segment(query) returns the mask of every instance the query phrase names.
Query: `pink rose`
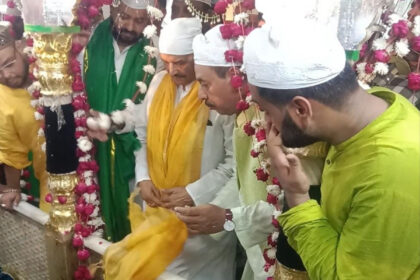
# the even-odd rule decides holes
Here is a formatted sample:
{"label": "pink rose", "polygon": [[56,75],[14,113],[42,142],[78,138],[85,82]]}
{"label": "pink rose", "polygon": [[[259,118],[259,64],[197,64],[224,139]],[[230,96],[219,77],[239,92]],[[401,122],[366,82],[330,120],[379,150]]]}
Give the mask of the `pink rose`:
{"label": "pink rose", "polygon": [[29,47],[33,47],[34,42],[33,38],[29,38],[27,39],[26,40],[26,45]]}
{"label": "pink rose", "polygon": [[374,66],[372,64],[368,63],[367,63],[365,67],[365,71],[367,74],[371,74],[374,70]]}
{"label": "pink rose", "polygon": [[49,193],[45,196],[45,202],[50,203],[52,202],[52,195],[53,194]]}
{"label": "pink rose", "polygon": [[411,90],[415,91],[420,90],[420,73],[414,72],[410,72],[412,73],[408,74],[408,88]]}
{"label": "pink rose", "polygon": [[6,21],[10,22],[12,24],[14,23],[16,19],[15,16],[6,14],[3,15],[3,20]]}
{"label": "pink rose", "polygon": [[99,10],[97,6],[93,5],[91,5],[88,9],[88,15],[89,17],[93,17],[93,18],[98,16],[99,14]]}
{"label": "pink rose", "polygon": [[272,182],[274,185],[280,186],[280,183],[277,177],[273,177]]}
{"label": "pink rose", "polygon": [[13,1],[9,0],[8,2],[7,0],[7,7],[11,9],[14,9],[15,7],[15,3]]}
{"label": "pink rose", "polygon": [[415,38],[414,36],[410,42],[411,47],[414,51],[419,52],[420,52],[420,36],[416,36]]}
{"label": "pink rose", "polygon": [[243,35],[244,31],[242,26],[238,24],[231,24],[231,27],[232,37],[240,37],[238,36]]}
{"label": "pink rose", "polygon": [[232,87],[236,89],[241,87],[243,82],[242,77],[238,75],[235,75],[231,77],[231,83]]}
{"label": "pink rose", "polygon": [[75,55],[79,54],[83,49],[83,46],[79,43],[73,43],[71,49],[72,54]]}
{"label": "pink rose", "polygon": [[241,112],[247,110],[249,108],[249,104],[244,100],[240,100],[236,105],[236,107],[237,111]]}
{"label": "pink rose", "polygon": [[374,56],[376,60],[377,61],[381,62],[386,63],[389,61],[390,57],[386,51],[384,50],[377,50],[375,51],[374,52]]}
{"label": "pink rose", "polygon": [[264,140],[266,140],[266,133],[265,129],[259,129],[256,133],[255,135],[257,139],[258,142],[260,142]]}
{"label": "pink rose", "polygon": [[33,56],[29,56],[28,59],[28,63],[31,64],[35,63],[36,59],[37,58]]}
{"label": "pink rose", "polygon": [[243,61],[243,53],[242,51],[234,50],[229,50],[225,51],[225,60],[229,62],[233,62],[242,63]]}
{"label": "pink rose", "polygon": [[83,239],[79,236],[74,236],[72,241],[72,245],[76,248],[83,246]]}
{"label": "pink rose", "polygon": [[216,14],[224,14],[226,11],[227,5],[228,7],[228,3],[223,0],[221,0],[217,2],[214,7],[214,10]]}
{"label": "pink rose", "polygon": [[87,260],[89,258],[90,254],[88,250],[86,249],[82,249],[78,250],[77,254],[77,258],[81,261]]}
{"label": "pink rose", "polygon": [[88,29],[90,25],[90,21],[87,15],[83,14],[80,14],[78,17],[78,22],[83,29]]}
{"label": "pink rose", "polygon": [[255,134],[255,129],[251,126],[251,122],[248,122],[244,125],[243,129],[246,135],[251,136]]}
{"label": "pink rose", "polygon": [[278,201],[277,197],[271,194],[268,194],[267,197],[267,201],[269,204],[276,205]]}
{"label": "pink rose", "polygon": [[78,92],[83,91],[85,88],[85,86],[80,75],[76,75],[72,84],[72,87],[73,91]]}
{"label": "pink rose", "polygon": [[253,149],[252,149],[250,153],[251,157],[256,158],[259,156],[260,152],[256,151]]}
{"label": "pink rose", "polygon": [[392,34],[397,37],[400,38],[404,38],[408,35],[409,29],[407,24],[405,20],[401,20],[396,23],[392,25]]}
{"label": "pink rose", "polygon": [[269,174],[265,172],[262,168],[258,168],[253,172],[255,172],[257,179],[257,180],[262,181],[264,182],[268,180],[269,176]]}
{"label": "pink rose", "polygon": [[230,26],[232,24],[225,24],[220,26],[220,31],[223,39],[231,39],[233,34],[232,35],[232,30]]}
{"label": "pink rose", "polygon": [[253,10],[255,7],[255,0],[245,0],[244,2],[243,0],[242,7],[246,10]]}

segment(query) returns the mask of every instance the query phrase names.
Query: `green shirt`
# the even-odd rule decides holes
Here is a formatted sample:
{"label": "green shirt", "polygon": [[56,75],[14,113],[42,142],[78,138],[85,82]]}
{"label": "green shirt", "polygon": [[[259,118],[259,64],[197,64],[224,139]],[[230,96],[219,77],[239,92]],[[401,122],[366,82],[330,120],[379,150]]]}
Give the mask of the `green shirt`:
{"label": "green shirt", "polygon": [[279,217],[279,221],[291,245],[297,250],[303,261],[311,279],[420,279],[420,121],[419,112],[403,97],[384,88],[373,88],[371,93],[387,101],[391,105],[384,113],[358,133],[346,141],[330,148],[322,176],[321,195],[322,199],[321,206],[312,200],[293,208]]}

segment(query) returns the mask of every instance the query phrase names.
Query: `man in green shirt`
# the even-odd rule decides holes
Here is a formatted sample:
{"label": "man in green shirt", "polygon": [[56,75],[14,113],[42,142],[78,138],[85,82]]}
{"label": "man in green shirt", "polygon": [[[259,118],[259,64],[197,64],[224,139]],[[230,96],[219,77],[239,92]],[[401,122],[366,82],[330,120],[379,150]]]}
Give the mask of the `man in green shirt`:
{"label": "man in green shirt", "polygon": [[[111,17],[101,23],[94,32],[87,46],[85,57],[85,74],[86,88],[89,104],[93,110],[108,113],[124,108],[123,100],[132,98],[137,90],[136,82],[143,81],[144,75],[148,75],[145,81],[148,85],[153,76],[145,73],[143,68],[148,62],[148,56],[144,49],[150,43],[142,34],[143,30],[151,22],[147,13],[148,0],[122,0],[118,7],[112,7]],[[106,142],[97,142],[97,159],[100,169],[98,174],[100,189],[102,214],[106,225],[106,238],[114,241],[118,241],[131,231],[128,219],[128,209],[129,183],[132,179],[134,184],[134,174],[135,164],[134,151],[140,147],[134,132],[121,134],[112,133]],[[135,103],[139,102],[145,95],[139,95]]]}
{"label": "man in green shirt", "polygon": [[[311,279],[420,279],[420,116],[414,106],[401,96],[384,88],[373,88],[369,93],[360,88],[353,71],[345,62],[344,50],[337,39],[334,31],[330,32],[312,19],[289,18],[287,24],[272,21],[252,32],[245,41],[244,52],[244,63],[253,99],[266,114],[266,118],[271,124],[267,141],[271,160],[283,188],[290,210],[282,214],[278,219],[291,245],[300,255]],[[279,145],[298,147],[322,140],[332,144],[325,162],[321,183],[321,203],[311,200],[308,195],[309,183],[297,156],[284,154]]]}

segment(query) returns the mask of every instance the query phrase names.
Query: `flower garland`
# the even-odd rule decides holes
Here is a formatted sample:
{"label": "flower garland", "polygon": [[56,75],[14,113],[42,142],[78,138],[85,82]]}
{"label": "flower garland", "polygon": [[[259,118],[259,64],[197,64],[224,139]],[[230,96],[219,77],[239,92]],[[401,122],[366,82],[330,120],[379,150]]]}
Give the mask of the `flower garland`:
{"label": "flower garland", "polygon": [[[420,16],[416,16],[411,22],[397,14],[392,14],[388,15],[385,13],[383,17],[383,24],[388,31],[372,41],[371,46],[367,43],[363,44],[360,53],[360,60],[356,62],[355,67],[359,80],[366,83],[370,82],[378,75],[383,76],[388,74],[390,60],[393,55],[401,58],[405,57],[412,51],[418,54],[420,53]],[[413,72],[409,73],[407,77],[408,81],[408,88],[414,92],[420,90],[420,72],[419,68],[420,58],[417,64],[417,69]],[[409,40],[410,35],[414,36]]]}
{"label": "flower garland", "polygon": [[275,211],[273,212],[272,221],[275,231],[267,237],[267,243],[268,247],[264,250],[263,255],[265,262],[264,269],[269,276],[267,280],[274,279],[276,257],[277,245],[277,240],[279,236],[279,225],[277,218],[281,213],[284,196],[278,180],[270,176],[270,161],[266,157],[267,148],[265,124],[260,115],[258,109],[254,108],[257,114],[257,118],[250,119],[246,114],[248,109],[250,109],[251,97],[248,87],[244,85],[245,75],[243,69],[237,70],[236,66],[241,65],[243,61],[243,46],[246,36],[251,32],[253,28],[248,26],[249,18],[247,11],[251,10],[255,8],[255,4],[253,0],[238,1],[228,0],[222,0],[217,2],[214,9],[217,14],[224,14],[229,4],[235,3],[239,8],[239,12],[234,17],[234,23],[224,23],[220,28],[221,35],[225,40],[235,39],[235,46],[225,52],[225,59],[232,64],[232,68],[234,69],[234,73],[231,78],[231,83],[232,87],[238,90],[241,100],[237,103],[236,107],[239,112],[244,112],[247,121],[243,128],[244,132],[253,139],[253,147],[250,152],[250,156],[259,160],[259,167],[253,170],[258,180],[266,183],[267,198],[267,202],[274,206]]}
{"label": "flower garland", "polygon": [[124,100],[125,105],[125,109],[113,111],[109,116],[100,112],[98,117],[89,117],[87,120],[88,128],[95,130],[99,128],[106,131],[126,126],[127,125],[134,125],[135,120],[134,103],[138,96],[146,94],[148,89],[146,82],[150,75],[154,75],[156,71],[155,67],[152,64],[152,60],[158,57],[159,53],[159,49],[153,45],[153,37],[157,36],[157,26],[153,23],[156,21],[161,21],[164,16],[163,12],[159,9],[149,4],[146,9],[150,19],[150,24],[145,27],[143,31],[144,37],[149,40],[149,45],[144,46],[144,50],[148,56],[147,64],[143,66],[144,74],[142,80],[136,82],[137,88],[138,88],[131,99]]}
{"label": "flower garland", "polygon": [[[20,12],[19,12],[21,9],[22,8],[20,3],[16,2],[13,0],[8,0],[6,4],[7,8],[7,10],[5,14],[3,16],[3,20],[6,21],[10,22],[10,23],[12,26],[15,22]],[[10,28],[9,31],[10,35],[14,38],[16,37],[16,35],[13,28]]]}

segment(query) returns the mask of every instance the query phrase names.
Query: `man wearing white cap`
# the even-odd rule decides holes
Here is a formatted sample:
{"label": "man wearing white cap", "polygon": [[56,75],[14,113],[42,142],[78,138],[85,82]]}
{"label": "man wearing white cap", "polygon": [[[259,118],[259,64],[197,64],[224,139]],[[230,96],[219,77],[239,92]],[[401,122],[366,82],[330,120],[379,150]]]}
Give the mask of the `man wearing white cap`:
{"label": "man wearing white cap", "polygon": [[[156,74],[151,83],[145,99],[137,109],[136,131],[142,146],[136,154],[136,177],[142,198],[149,207],[163,207],[169,209],[179,206],[193,206],[211,202],[219,191],[233,175],[232,143],[233,117],[220,115],[209,110],[198,98],[199,83],[195,79],[192,43],[194,37],[201,33],[201,24],[197,18],[179,18],[173,20],[162,30],[159,43],[161,59],[165,64],[167,70]],[[188,236],[182,252],[166,270],[188,279],[234,279],[235,236],[227,231],[214,235]]]}
{"label": "man wearing white cap", "polygon": [[[289,210],[281,215],[278,220],[291,245],[300,255],[311,279],[420,279],[420,238],[420,203],[418,198],[420,194],[419,172],[420,168],[420,119],[417,110],[404,98],[384,88],[373,88],[369,93],[360,88],[354,73],[350,66],[346,64],[344,51],[335,35],[316,23],[302,18],[288,18],[286,22],[282,22],[282,16],[278,15],[280,21],[268,23],[248,36],[244,46],[244,63],[253,99],[265,113],[269,123],[268,148],[271,159],[285,194]],[[331,144],[323,172],[321,188],[321,205],[308,197],[309,181],[302,169],[300,160],[295,155],[285,155],[281,148],[282,144],[289,147],[301,147],[319,140],[323,140]],[[400,235],[404,227],[405,233]]]}
{"label": "man wearing white cap", "polygon": [[[102,22],[95,30],[87,46],[85,56],[84,75],[88,100],[91,108],[97,111],[108,113],[124,107],[123,100],[132,98],[136,91],[136,81],[143,81],[144,73],[143,66],[147,64],[148,56],[144,49],[149,43],[142,33],[144,29],[150,22],[147,12],[148,0],[122,0],[118,7],[112,7],[110,18]],[[134,179],[134,168],[135,164],[134,151],[138,145],[134,132],[119,134],[111,133],[108,141],[101,143],[97,143],[97,159],[100,169],[98,174],[101,196],[102,213],[105,221],[106,238],[115,241],[120,240],[130,232],[127,200],[129,193],[129,182]],[[148,74],[147,85],[152,78]],[[137,103],[144,97],[139,96]]]}
{"label": "man wearing white cap", "polygon": [[[227,213],[231,213],[235,231],[239,240],[246,251],[248,261],[241,279],[266,279],[270,276],[264,269],[263,249],[267,246],[267,237],[275,231],[272,221],[274,207],[265,201],[267,197],[266,182],[258,181],[253,171],[259,167],[259,159],[249,156],[253,146],[253,138],[246,135],[243,128],[247,121],[256,121],[260,119],[255,114],[257,108],[250,109],[245,112],[238,112],[236,105],[241,99],[238,89],[232,88],[231,79],[234,66],[238,72],[239,64],[232,65],[232,62],[227,62],[225,56],[226,51],[230,50],[236,43],[232,40],[226,40],[222,38],[220,30],[221,25],[217,25],[204,35],[197,35],[193,43],[195,67],[196,76],[201,85],[198,96],[213,110],[226,115],[237,114],[236,125],[233,132],[234,154],[237,163],[236,174],[225,188],[230,190],[229,194],[222,194],[229,197],[240,196],[241,205],[233,205],[233,209],[227,209],[209,204],[186,208],[176,208],[175,210],[180,218],[189,226],[190,230],[203,234],[223,231]],[[311,176],[311,185],[318,185],[323,163],[323,158],[314,156],[310,154],[303,157],[305,169]]]}

